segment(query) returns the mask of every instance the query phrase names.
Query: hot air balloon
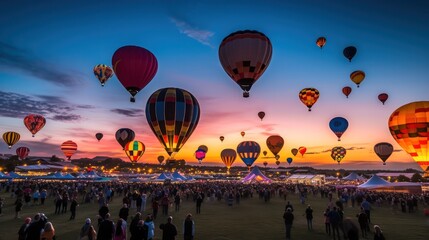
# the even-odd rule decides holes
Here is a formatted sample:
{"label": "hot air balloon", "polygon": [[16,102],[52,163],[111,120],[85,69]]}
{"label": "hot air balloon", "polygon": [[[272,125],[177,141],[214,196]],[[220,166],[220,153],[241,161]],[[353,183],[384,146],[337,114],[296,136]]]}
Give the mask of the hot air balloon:
{"label": "hot air balloon", "polygon": [[294,148],[292,150],[291,148],[291,152],[295,157],[298,152],[298,149]]}
{"label": "hot air balloon", "polygon": [[379,142],[381,143],[377,143],[374,147],[374,151],[377,155],[383,162],[383,165],[386,165],[386,161],[390,156],[393,152],[393,145],[389,143],[385,142]]}
{"label": "hot air balloon", "polygon": [[276,160],[275,164],[278,166],[280,165],[280,161]]}
{"label": "hot air balloon", "polygon": [[61,149],[66,157],[67,157],[67,160],[70,160],[72,155],[77,151],[77,144],[74,142],[70,140],[67,141],[62,143],[61,145]]}
{"label": "hot air balloon", "polygon": [[157,71],[158,65],[156,57],[152,53],[146,49],[141,47],[135,46],[125,46],[116,50],[112,58],[112,65],[115,73],[117,77],[121,83],[131,95],[130,101],[135,103],[135,95],[140,91],[152,80],[155,75]]}
{"label": "hot air balloon", "polygon": [[123,150],[125,150],[125,145],[129,142],[133,141],[135,137],[135,132],[132,130],[128,128],[122,128],[118,130],[117,129],[115,136],[116,139],[118,143],[122,146]]}
{"label": "hot air balloon", "polygon": [[380,101],[381,101],[383,105],[385,105],[383,104],[387,101],[388,97],[388,94],[384,93],[382,93],[378,95],[379,102]]}
{"label": "hot air balloon", "polygon": [[324,37],[320,37],[316,40],[316,44],[321,50],[323,47],[326,43],[326,38]]}
{"label": "hot air balloon", "polygon": [[343,87],[342,91],[344,95],[348,98],[348,97],[352,91],[352,88],[348,86],[344,87]]}
{"label": "hot air balloon", "polygon": [[306,152],[307,151],[306,147],[302,146],[298,148],[299,154],[300,152],[302,156],[303,158],[303,156]]}
{"label": "hot air balloon", "polygon": [[412,102],[402,106],[395,110],[391,115],[388,121],[389,130],[393,137],[397,142],[420,166],[424,171],[428,171],[429,163],[429,150],[428,146],[429,140],[429,101],[419,101],[417,102]]}
{"label": "hot air balloon", "polygon": [[271,135],[273,136],[269,136],[266,141],[267,146],[269,149],[273,154],[275,156],[280,152],[284,144],[284,140],[281,136],[277,135]]}
{"label": "hot air balloon", "polygon": [[259,113],[258,111],[258,116],[261,120],[262,121],[265,116],[265,112],[261,111]]}
{"label": "hot air balloon", "polygon": [[107,81],[112,77],[114,73],[112,68],[104,64],[98,64],[93,68],[93,72],[94,74],[100,82],[102,87],[103,86],[104,86]]}
{"label": "hot air balloon", "polygon": [[340,146],[339,146],[332,148],[331,153],[331,157],[340,164],[341,160],[345,157],[346,153],[346,149]]}
{"label": "hot air balloon", "polygon": [[237,147],[237,152],[240,157],[249,169],[250,172],[250,168],[254,162],[259,156],[260,152],[260,146],[257,142],[251,141],[242,141]]}
{"label": "hot air balloon", "polygon": [[303,104],[307,106],[308,107],[308,111],[311,111],[311,107],[316,103],[319,97],[319,92],[317,89],[313,88],[303,88],[299,93],[299,98]]}
{"label": "hot air balloon", "polygon": [[208,147],[205,145],[201,145],[197,148],[200,149],[202,149],[206,154],[208,151]]}
{"label": "hot air balloon", "polygon": [[32,134],[33,138],[37,132],[43,128],[46,123],[46,119],[41,115],[35,114],[28,114],[24,119],[24,124],[27,128]]}
{"label": "hot air balloon", "polygon": [[268,162],[266,161],[263,162],[264,167],[266,167],[268,164]]}
{"label": "hot air balloon", "polygon": [[28,147],[20,147],[16,149],[16,153],[17,155],[20,160],[23,160],[28,157],[30,150]]}
{"label": "hot air balloon", "polygon": [[347,46],[349,47],[344,48],[343,53],[344,56],[351,62],[352,59],[355,55],[357,51],[356,47],[352,46]]}
{"label": "hot air balloon", "polygon": [[202,148],[201,150],[200,148],[195,151],[195,156],[201,165],[202,160],[205,158],[206,154],[206,153]]}
{"label": "hot air balloon", "polygon": [[365,78],[365,73],[363,71],[359,70],[358,70],[356,71],[355,71],[350,74],[350,78],[357,86],[359,89],[360,84]]}
{"label": "hot air balloon", "polygon": [[348,127],[348,121],[344,118],[340,117],[336,117],[330,120],[329,125],[330,128],[335,134],[338,138],[338,141],[340,141],[343,134],[347,129]]}
{"label": "hot air balloon", "polygon": [[240,133],[243,138],[245,136],[245,132],[243,131]]}
{"label": "hot air balloon", "polygon": [[243,97],[249,97],[249,92],[253,84],[257,81],[267,68],[270,62],[272,54],[272,46],[268,37],[257,31],[246,30],[242,31],[239,31],[232,33],[223,39],[219,48],[219,56],[220,62],[223,68],[233,81],[234,81],[243,89]]}
{"label": "hot air balloon", "polygon": [[227,168],[228,174],[230,168],[234,162],[236,158],[237,154],[235,150],[233,149],[223,149],[221,153],[221,158],[223,162]]}
{"label": "hot air balloon", "polygon": [[280,155],[275,155],[275,159],[278,160],[280,159]]}
{"label": "hot air balloon", "polygon": [[266,156],[268,152],[264,150],[263,153],[264,156]]}
{"label": "hot air balloon", "polygon": [[13,145],[17,143],[18,142],[20,138],[20,134],[16,132],[10,131],[9,132],[5,132],[3,135],[3,139],[8,146],[9,149],[11,149]]}
{"label": "hot air balloon", "polygon": [[164,88],[156,91],[150,96],[146,105],[146,117],[149,125],[153,132],[165,149],[170,157],[173,157],[179,151],[189,138],[195,129],[198,123],[200,115],[200,109],[198,101],[192,94],[185,90],[177,88]]}
{"label": "hot air balloon", "polygon": [[157,159],[159,163],[159,164],[163,164],[162,163],[164,160],[165,159],[164,156],[160,155],[160,157],[159,155]]}
{"label": "hot air balloon", "polygon": [[132,163],[136,163],[143,155],[145,151],[145,146],[141,141],[133,140],[135,141],[131,141],[126,144],[124,149],[126,154]]}
{"label": "hot air balloon", "polygon": [[221,141],[222,143],[224,140],[224,136],[220,136],[219,138]]}
{"label": "hot air balloon", "polygon": [[96,133],[95,135],[97,140],[99,141],[103,138],[103,134],[101,133]]}
{"label": "hot air balloon", "polygon": [[290,165],[292,163],[293,159],[290,157],[286,159],[287,163]]}

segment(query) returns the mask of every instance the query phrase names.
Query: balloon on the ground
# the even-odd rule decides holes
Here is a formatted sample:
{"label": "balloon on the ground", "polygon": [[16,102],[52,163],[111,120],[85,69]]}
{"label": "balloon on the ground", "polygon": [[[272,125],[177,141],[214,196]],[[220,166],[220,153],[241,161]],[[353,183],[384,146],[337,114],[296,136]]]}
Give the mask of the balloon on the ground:
{"label": "balloon on the ground", "polygon": [[343,93],[346,97],[347,99],[348,97],[352,91],[352,88],[348,86],[344,87],[343,87],[342,91]]}
{"label": "balloon on the ground", "polygon": [[382,93],[378,95],[378,98],[381,103],[382,101],[383,106],[386,101],[387,101],[388,97],[388,94],[384,93]]}
{"label": "balloon on the ground", "polygon": [[107,81],[112,77],[114,73],[112,68],[111,67],[104,64],[98,64],[93,68],[93,72],[101,84],[101,86],[104,86]]}
{"label": "balloon on the ground", "polygon": [[272,46],[268,37],[257,31],[245,30],[243,31],[239,31],[232,33],[223,39],[219,48],[219,58],[222,66],[231,79],[239,85],[243,91],[243,97],[249,97],[249,92],[252,86],[261,76],[267,68],[270,62],[272,54]]}
{"label": "balloon on the ground", "polygon": [[314,88],[303,88],[299,93],[299,98],[302,103],[308,107],[308,111],[311,111],[312,106],[316,103],[320,95],[318,90]]}
{"label": "balloon on the ground", "polygon": [[412,102],[404,105],[395,110],[390,116],[388,120],[388,126],[391,134],[397,142],[420,166],[424,171],[428,171],[429,163],[429,150],[428,146],[429,140],[429,101],[419,101],[417,102]]}
{"label": "balloon on the ground", "polygon": [[145,146],[141,141],[133,140],[135,141],[128,142],[125,146],[124,150],[126,154],[132,163],[134,163],[138,161],[143,155],[145,151]]}
{"label": "balloon on the ground", "polygon": [[355,71],[350,74],[350,78],[357,86],[359,89],[360,84],[365,78],[365,72],[361,71],[362,70],[358,70],[356,71]]}
{"label": "balloon on the ground", "polygon": [[61,149],[68,160],[70,160],[73,154],[77,151],[77,147],[78,147],[76,143],[70,140],[67,141],[62,143],[61,145]]}
{"label": "balloon on the ground", "polygon": [[298,149],[294,148],[292,150],[291,148],[291,152],[295,157],[297,155],[298,151]]}
{"label": "balloon on the ground", "polygon": [[27,147],[20,147],[16,149],[16,153],[19,159],[22,160],[23,160],[28,157],[29,153],[30,153],[30,149]]}
{"label": "balloon on the ground", "polygon": [[8,146],[9,149],[11,149],[13,145],[17,143],[18,142],[20,138],[20,134],[16,132],[10,131],[3,133],[3,139]]}
{"label": "balloon on the ground", "polygon": [[250,168],[254,162],[259,156],[260,152],[260,146],[257,142],[251,141],[242,141],[237,147],[237,152],[240,157],[245,164],[245,165]]}
{"label": "balloon on the ground", "polygon": [[160,157],[159,155],[157,159],[159,163],[159,164],[163,164],[162,163],[164,160],[165,159],[164,156],[160,155]]}
{"label": "balloon on the ground", "polygon": [[331,149],[331,156],[333,159],[334,160],[338,162],[339,165],[340,163],[345,156],[346,154],[346,149],[340,146],[338,146]]}
{"label": "balloon on the ground", "polygon": [[326,38],[324,37],[319,37],[316,41],[316,45],[320,48],[322,49],[323,47],[326,43]]}
{"label": "balloon on the ground", "polygon": [[344,47],[343,54],[349,61],[350,63],[351,61],[355,55],[356,55],[357,51],[356,47],[353,46],[349,46],[345,48]]}
{"label": "balloon on the ground", "polygon": [[46,124],[46,120],[42,115],[36,114],[28,114],[24,119],[24,124],[29,131],[31,132],[33,137],[34,137],[36,133],[42,129],[45,125]]}
{"label": "balloon on the ground", "polygon": [[165,88],[155,91],[149,98],[146,105],[146,119],[153,132],[163,146],[170,157],[173,157],[183,146],[192,134],[198,123],[200,115],[200,108],[197,99],[188,91],[178,88]]}
{"label": "balloon on the ground", "polygon": [[231,167],[235,160],[237,155],[236,151],[233,149],[224,149],[223,151],[222,149],[221,156],[222,162],[224,163],[227,168],[228,172],[229,172],[230,167]]}
{"label": "balloon on the ground", "polygon": [[338,141],[342,140],[341,139],[341,137],[347,129],[348,127],[348,122],[345,118],[341,117],[336,117],[332,119],[331,119],[329,123],[329,126],[332,131],[338,137]]}
{"label": "balloon on the ground", "polygon": [[95,136],[98,141],[99,141],[103,138],[103,134],[101,133],[96,133]]}
{"label": "balloon on the ground", "polygon": [[292,163],[293,159],[290,157],[289,156],[286,160],[289,165]]}
{"label": "balloon on the ground", "polygon": [[131,95],[130,101],[135,103],[135,95],[140,91],[152,80],[155,75],[157,71],[158,65],[156,57],[148,50],[144,48],[136,46],[124,46],[116,50],[112,58],[112,65],[115,73],[118,79],[124,87]]}
{"label": "balloon on the ground", "polygon": [[393,152],[393,145],[389,143],[385,142],[379,142],[381,143],[377,143],[374,147],[374,151],[377,155],[383,162],[383,165],[386,165],[386,160],[390,157]]}
{"label": "balloon on the ground", "polygon": [[118,129],[115,134],[115,137],[118,143],[122,146],[123,150],[125,150],[125,145],[129,142],[133,141],[135,137],[135,132],[132,130],[128,128],[120,128],[122,129]]}
{"label": "balloon on the ground", "polygon": [[307,149],[307,148],[303,146],[299,147],[298,150],[299,152],[302,156],[302,158],[305,153],[306,153]]}
{"label": "balloon on the ground", "polygon": [[265,112],[261,111],[259,113],[258,111],[258,116],[261,120],[262,121],[265,116]]}

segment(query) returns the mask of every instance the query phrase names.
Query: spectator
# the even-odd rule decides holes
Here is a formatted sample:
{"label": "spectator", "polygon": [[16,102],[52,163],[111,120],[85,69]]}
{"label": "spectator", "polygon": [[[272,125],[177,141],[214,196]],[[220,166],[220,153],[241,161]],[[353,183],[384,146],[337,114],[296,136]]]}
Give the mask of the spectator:
{"label": "spectator", "polygon": [[283,216],[284,221],[286,230],[286,240],[290,240],[291,238],[291,230],[294,218],[294,216],[291,208],[287,208]]}
{"label": "spectator", "polygon": [[162,240],[175,240],[177,235],[177,230],[176,226],[172,223],[173,217],[169,216],[167,219],[167,223],[166,224],[162,224],[161,223],[160,228],[163,232]]}
{"label": "spectator", "polygon": [[382,231],[381,232],[381,228],[377,225],[374,225],[374,240],[385,240],[385,238]]}
{"label": "spectator", "polygon": [[195,226],[194,222],[192,218],[192,215],[189,213],[186,218],[184,222],[183,227],[184,240],[192,240],[194,239],[195,231]]}
{"label": "spectator", "polygon": [[25,240],[26,238],[26,230],[30,224],[31,222],[31,218],[29,217],[28,216],[25,220],[23,226],[22,224],[18,232],[18,240]]}
{"label": "spectator", "polygon": [[309,231],[312,231],[313,230],[312,227],[313,214],[313,210],[309,204],[305,212],[306,217],[307,221],[307,226]]}
{"label": "spectator", "polygon": [[40,240],[54,240],[55,238],[55,230],[51,222],[46,222],[46,223],[40,235]]}

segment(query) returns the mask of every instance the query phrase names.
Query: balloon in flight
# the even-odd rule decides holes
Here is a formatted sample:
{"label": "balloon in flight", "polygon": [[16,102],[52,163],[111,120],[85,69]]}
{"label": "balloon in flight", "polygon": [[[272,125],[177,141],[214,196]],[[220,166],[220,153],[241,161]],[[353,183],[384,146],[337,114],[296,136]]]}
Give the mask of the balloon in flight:
{"label": "balloon in flight", "polygon": [[345,156],[346,154],[346,149],[340,146],[338,146],[331,149],[331,156],[333,159],[334,160],[338,162],[339,165],[340,163]]}
{"label": "balloon in flight", "polygon": [[221,152],[221,157],[222,161],[225,165],[227,168],[228,173],[230,168],[231,167],[235,160],[237,155],[236,151],[233,149],[223,149]]}
{"label": "balloon in flight", "polygon": [[20,138],[20,134],[16,132],[10,131],[3,133],[3,139],[8,146],[9,149],[11,149],[13,145],[17,143],[18,142]]}
{"label": "balloon in flight", "polygon": [[349,61],[350,63],[351,61],[355,55],[356,55],[357,51],[356,47],[353,46],[349,46],[345,48],[344,47],[343,54]]}
{"label": "balloon in flight", "polygon": [[326,43],[326,38],[324,37],[320,37],[316,40],[316,44],[321,50],[323,47]]}
{"label": "balloon in flight", "polygon": [[225,138],[224,136],[220,136],[219,138],[221,142],[223,142]]}
{"label": "balloon in flight", "polygon": [[145,151],[145,146],[141,141],[133,140],[135,141],[131,141],[126,144],[124,150],[126,154],[132,163],[136,163],[143,155]]}
{"label": "balloon in flight", "polygon": [[347,99],[348,97],[352,91],[352,88],[348,86],[344,87],[343,87],[342,91],[343,93],[346,97]]}
{"label": "balloon in flight", "polygon": [[202,149],[198,148],[195,152],[195,156],[201,165],[202,160],[204,159],[206,155],[206,151],[205,151]]}
{"label": "balloon in flight", "polygon": [[393,145],[389,143],[385,142],[379,142],[381,143],[377,143],[374,147],[374,151],[377,155],[383,162],[383,165],[386,165],[386,160],[390,157],[393,152]]}
{"label": "balloon in flight", "polygon": [[135,132],[132,130],[128,128],[120,128],[122,129],[118,129],[115,134],[115,137],[118,143],[122,146],[123,150],[125,150],[125,145],[129,142],[133,141],[135,137]]}
{"label": "balloon in flight", "polygon": [[291,148],[291,152],[295,157],[297,155],[298,151],[298,149],[294,148],[292,150]]}
{"label": "balloon in flight", "polygon": [[345,118],[341,117],[336,117],[332,119],[331,119],[329,123],[329,126],[332,131],[338,137],[338,141],[340,141],[343,134],[347,129],[348,127],[348,122]]}
{"label": "balloon in flight", "polygon": [[250,171],[250,168],[255,161],[259,156],[260,152],[260,146],[257,142],[251,141],[242,141],[237,147],[237,152],[240,157],[245,164],[249,169]]}
{"label": "balloon in flight", "polygon": [[299,154],[300,152],[303,158],[303,155],[306,153],[307,149],[307,148],[303,146],[302,146],[298,148]]}
{"label": "balloon in flight", "polygon": [[62,143],[61,145],[61,149],[65,156],[66,156],[67,160],[70,160],[73,154],[77,151],[77,147],[78,147],[76,143],[70,140],[67,141]]}
{"label": "balloon in flight", "polygon": [[356,70],[358,71],[355,71],[350,74],[350,78],[357,86],[359,89],[360,84],[365,78],[365,72],[364,72],[360,70]]}
{"label": "balloon in flight", "polygon": [[292,163],[293,159],[290,157],[289,156],[286,160],[289,165]]}
{"label": "balloon in flight", "polygon": [[311,111],[312,106],[316,103],[320,95],[318,90],[314,88],[303,88],[299,93],[299,98],[302,103],[308,107],[308,111]]}
{"label": "balloon in flight", "polygon": [[157,159],[160,165],[161,164],[162,164],[165,158],[163,157],[165,156],[160,155],[160,157],[159,155]]}
{"label": "balloon in flight", "polygon": [[387,101],[388,97],[388,94],[384,93],[382,93],[378,95],[378,98],[381,103],[382,101],[383,106],[386,101]]}
{"label": "balloon in flight", "polygon": [[30,153],[30,149],[27,147],[20,147],[16,149],[16,153],[19,159],[22,160],[23,160],[28,157],[29,153]]}
{"label": "balloon in flight", "polygon": [[101,86],[104,86],[107,81],[114,75],[113,69],[110,67],[104,64],[98,64],[93,68],[93,72],[101,84]]}
{"label": "balloon in flight", "polygon": [[265,112],[261,111],[259,113],[258,111],[258,116],[261,120],[262,121],[265,116]]}
{"label": "balloon in flight", "polygon": [[31,132],[33,137],[34,137],[36,133],[42,129],[45,125],[46,124],[46,120],[42,115],[36,114],[28,114],[24,119],[24,124],[29,131]]}
{"label": "balloon in flight", "polygon": [[95,136],[98,141],[99,141],[103,138],[103,134],[101,133],[96,133]]}

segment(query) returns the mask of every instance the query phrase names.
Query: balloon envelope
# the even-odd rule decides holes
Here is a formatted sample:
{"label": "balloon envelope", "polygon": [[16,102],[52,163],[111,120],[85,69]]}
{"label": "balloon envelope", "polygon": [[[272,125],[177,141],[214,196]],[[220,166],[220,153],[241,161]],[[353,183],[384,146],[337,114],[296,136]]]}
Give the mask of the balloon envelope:
{"label": "balloon envelope", "polygon": [[340,146],[339,146],[332,148],[331,153],[331,157],[340,164],[341,160],[345,157],[346,153],[346,149]]}
{"label": "balloon envelope", "polygon": [[98,64],[93,68],[93,72],[101,84],[101,86],[104,86],[107,81],[112,77],[114,73],[112,68],[104,64]]}
{"label": "balloon envelope", "polygon": [[292,150],[291,148],[291,152],[295,157],[298,152],[298,149],[294,148]]}
{"label": "balloon envelope", "polygon": [[290,165],[292,163],[293,159],[290,157],[286,159],[287,163]]}
{"label": "balloon envelope", "polygon": [[134,163],[138,161],[143,155],[145,151],[145,146],[142,142],[138,141],[130,141],[132,142],[128,142],[125,146],[125,150],[124,148],[126,154],[130,160],[130,161]]}
{"label": "balloon envelope", "polygon": [[203,150],[206,154],[208,151],[208,147],[205,145],[201,145],[197,148]]}
{"label": "balloon envelope", "polygon": [[299,154],[300,152],[302,156],[306,153],[307,150],[306,147],[302,146],[300,148],[299,146],[298,152],[299,150]]}
{"label": "balloon envelope", "polygon": [[268,163],[267,161],[264,161],[263,164],[265,167],[269,164]]}
{"label": "balloon envelope", "polygon": [[16,132],[10,131],[9,132],[5,132],[3,135],[3,139],[8,146],[9,149],[11,149],[13,145],[17,143],[18,142],[20,138],[20,134]]}
{"label": "balloon envelope", "polygon": [[135,99],[134,96],[140,91],[152,80],[155,75],[157,71],[158,65],[156,57],[152,53],[146,49],[141,47],[135,46],[125,46],[116,50],[112,58],[112,64],[115,73],[118,79],[124,87],[131,95],[130,101],[134,103]]}
{"label": "balloon envelope", "polygon": [[316,41],[316,45],[320,48],[322,49],[323,47],[326,43],[326,38],[324,37],[319,37]]}
{"label": "balloon envelope", "polygon": [[157,159],[159,163],[159,164],[163,164],[162,163],[164,160],[165,159],[164,156],[160,155],[160,157],[159,155]]}
{"label": "balloon envelope", "polygon": [[395,110],[391,115],[388,121],[388,124],[390,132],[393,137],[397,142],[420,166],[425,171],[427,171],[429,166],[429,151],[428,147],[429,139],[429,101],[421,101],[417,102],[412,102],[402,106]]}
{"label": "balloon envelope", "polygon": [[314,88],[303,88],[299,93],[299,98],[302,103],[308,107],[308,111],[311,111],[311,107],[316,103],[320,95],[318,90]]}
{"label": "balloon envelope", "polygon": [[258,112],[258,116],[261,120],[262,121],[265,116],[265,112],[261,111],[262,112]]}
{"label": "balloon envelope", "polygon": [[220,136],[219,138],[221,141],[222,143],[224,140],[224,136]]}
{"label": "balloon envelope", "polygon": [[27,128],[32,134],[33,138],[34,136],[34,135],[44,127],[46,123],[46,119],[41,115],[35,114],[28,114],[24,119],[24,124]]}
{"label": "balloon envelope", "polygon": [[133,141],[135,137],[135,132],[132,130],[128,128],[120,128],[122,129],[118,129],[115,134],[115,137],[118,143],[122,146],[123,150],[125,150],[125,145],[129,142]]}
{"label": "balloon envelope", "polygon": [[344,47],[343,54],[351,63],[352,58],[356,55],[357,51],[356,47],[352,46],[349,46],[345,48]]}
{"label": "balloon envelope", "polygon": [[342,91],[344,95],[348,98],[348,97],[352,91],[352,88],[348,86],[344,87],[343,87]]}
{"label": "balloon envelope", "polygon": [[61,145],[61,149],[66,157],[67,157],[67,160],[70,160],[72,155],[77,151],[77,147],[78,147],[76,143],[70,140],[67,141],[62,143]]}
{"label": "balloon envelope", "polygon": [[270,62],[272,54],[272,46],[270,40],[264,34],[257,31],[245,30],[243,31],[239,31],[232,33],[223,39],[219,48],[219,56],[220,62],[223,68],[233,81],[237,83],[243,89],[243,97],[249,97],[249,92],[253,84],[257,81],[267,68]]}
{"label": "balloon envelope", "polygon": [[359,70],[355,71],[350,74],[350,78],[357,86],[358,87],[359,87],[361,82],[365,79],[365,72],[361,71],[362,70]]}
{"label": "balloon envelope", "polygon": [[264,150],[263,153],[264,156],[266,156],[268,152]]}
{"label": "balloon envelope", "polygon": [[101,133],[96,133],[95,135],[97,140],[99,141],[103,138],[103,134]]}
{"label": "balloon envelope", "polygon": [[236,158],[237,154],[235,150],[233,149],[223,149],[221,153],[221,158],[223,162],[227,168],[229,170],[232,165],[234,162]]}
{"label": "balloon envelope", "polygon": [[245,132],[243,131],[240,133],[243,138],[245,136]]}
{"label": "balloon envelope", "polygon": [[173,157],[182,147],[193,133],[198,123],[200,115],[200,108],[197,99],[189,92],[185,90],[177,88],[164,88],[158,90],[151,95],[148,100],[146,106],[146,119],[153,132],[165,149],[169,156]]}
{"label": "balloon envelope", "polygon": [[197,149],[195,153],[195,156],[199,162],[200,164],[201,162],[205,157],[206,155],[206,152],[202,149]]}
{"label": "balloon envelope", "polygon": [[17,155],[20,160],[23,160],[28,157],[30,150],[28,147],[20,147],[16,149],[16,153]]}
{"label": "balloon envelope", "polygon": [[269,136],[266,141],[267,146],[269,149],[273,154],[275,156],[280,152],[284,144],[284,140],[281,136],[277,135],[271,135],[273,136]]}
{"label": "balloon envelope", "polygon": [[280,165],[280,161],[276,160],[275,164],[278,166]]}
{"label": "balloon envelope", "polygon": [[383,162],[383,165],[386,165],[386,161],[390,156],[393,152],[393,145],[389,143],[385,142],[380,142],[382,143],[377,143],[374,147],[374,151],[377,155]]}
{"label": "balloon envelope", "polygon": [[332,121],[329,122],[329,126],[332,131],[338,137],[338,141],[340,141],[343,134],[347,129],[348,127],[348,121],[344,118],[340,117],[336,117],[330,120]]}
{"label": "balloon envelope", "polygon": [[387,101],[388,97],[388,94],[384,93],[382,93],[378,95],[378,98],[381,103],[382,101],[383,106],[386,101]]}
{"label": "balloon envelope", "polygon": [[259,156],[260,152],[260,146],[257,142],[251,141],[242,141],[237,147],[237,152],[240,157],[245,164],[250,168],[254,162]]}

